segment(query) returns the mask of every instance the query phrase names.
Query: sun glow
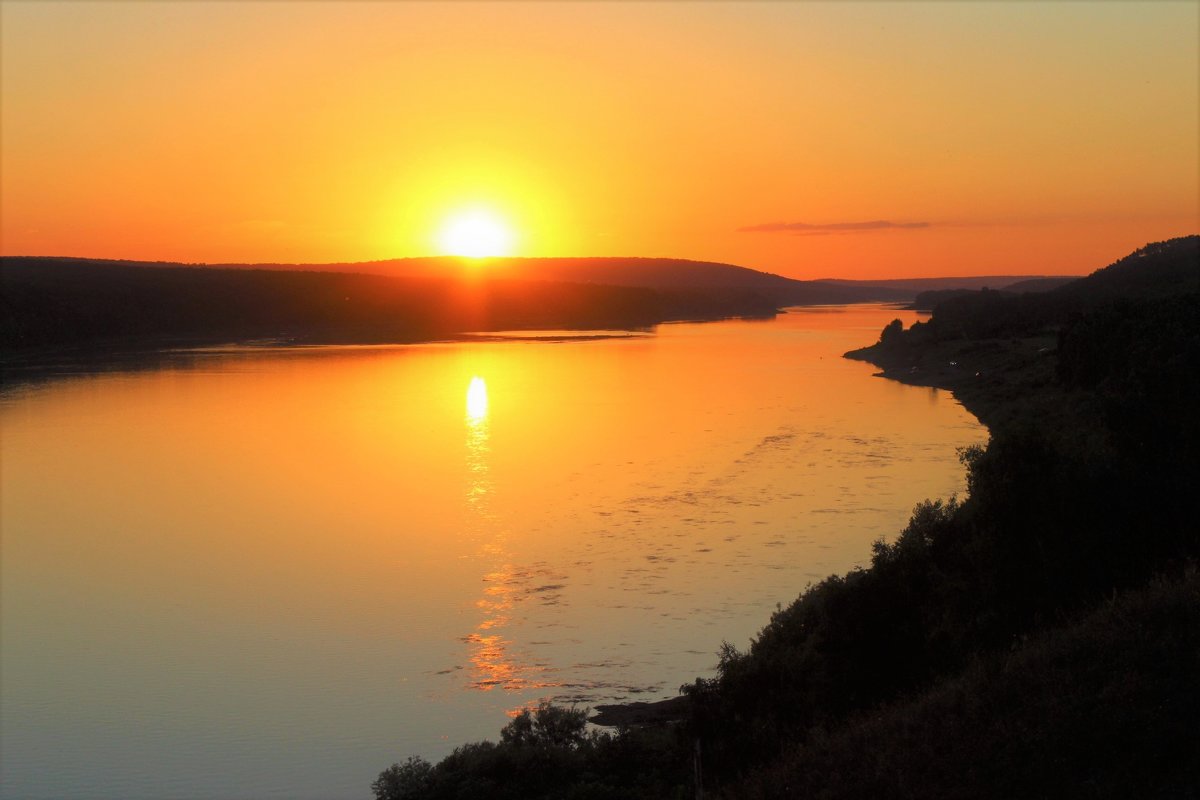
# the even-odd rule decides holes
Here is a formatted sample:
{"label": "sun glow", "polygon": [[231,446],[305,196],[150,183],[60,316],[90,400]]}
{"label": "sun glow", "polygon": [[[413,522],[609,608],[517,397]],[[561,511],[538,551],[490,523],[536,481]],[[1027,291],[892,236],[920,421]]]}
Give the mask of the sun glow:
{"label": "sun glow", "polygon": [[472,211],[457,215],[449,219],[442,228],[438,237],[439,248],[444,254],[477,258],[482,257],[510,255],[514,238],[512,231],[504,221],[488,211]]}

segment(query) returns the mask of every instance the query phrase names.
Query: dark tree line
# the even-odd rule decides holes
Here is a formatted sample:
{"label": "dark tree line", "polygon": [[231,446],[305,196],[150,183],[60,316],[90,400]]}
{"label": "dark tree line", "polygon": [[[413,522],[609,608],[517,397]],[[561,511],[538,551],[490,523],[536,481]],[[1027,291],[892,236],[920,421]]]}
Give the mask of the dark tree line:
{"label": "dark tree line", "polygon": [[645,328],[669,320],[775,315],[774,301],[753,289],[659,289],[579,283],[494,279],[486,277],[391,277],[379,275],[268,270],[130,266],[122,264],[7,258],[0,260],[0,346],[9,351],[50,346],[105,347],[113,343],[154,347],[166,340],[204,343],[268,338],[310,343],[362,343],[419,341],[472,331],[530,328]]}

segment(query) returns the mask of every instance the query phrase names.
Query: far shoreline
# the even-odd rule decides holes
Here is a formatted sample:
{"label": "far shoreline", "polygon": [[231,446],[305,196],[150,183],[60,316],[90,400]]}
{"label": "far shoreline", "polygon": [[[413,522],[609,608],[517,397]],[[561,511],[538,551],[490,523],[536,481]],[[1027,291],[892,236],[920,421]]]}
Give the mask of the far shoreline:
{"label": "far shoreline", "polygon": [[323,348],[386,348],[419,345],[514,341],[546,343],[607,340],[656,336],[658,327],[665,325],[700,324],[729,321],[770,321],[783,314],[823,308],[844,308],[863,305],[902,309],[902,303],[896,300],[859,303],[822,303],[785,306],[768,315],[725,315],[664,320],[643,326],[572,327],[568,324],[557,327],[516,328],[457,332],[442,335],[378,338],[371,337],[305,336],[252,337],[240,338],[205,336],[145,336],[109,338],[86,342],[40,345],[10,349],[0,353],[0,396],[22,387],[47,381],[107,373],[136,372],[167,367],[182,368],[192,366],[203,357],[237,356],[249,353],[311,351]]}
{"label": "far shoreline", "polygon": [[0,352],[0,395],[22,386],[52,380],[114,372],[136,372],[167,367],[179,368],[193,365],[205,357],[233,357],[252,353],[281,352],[295,353],[336,348],[390,348],[420,345],[516,341],[539,342],[593,341],[654,336],[658,325],[678,322],[695,324],[741,319],[738,315],[706,319],[667,321],[644,327],[562,328],[536,328],[462,332],[435,336],[393,337],[382,341],[366,337],[261,337],[245,338],[160,336],[107,339],[90,342],[33,346]]}

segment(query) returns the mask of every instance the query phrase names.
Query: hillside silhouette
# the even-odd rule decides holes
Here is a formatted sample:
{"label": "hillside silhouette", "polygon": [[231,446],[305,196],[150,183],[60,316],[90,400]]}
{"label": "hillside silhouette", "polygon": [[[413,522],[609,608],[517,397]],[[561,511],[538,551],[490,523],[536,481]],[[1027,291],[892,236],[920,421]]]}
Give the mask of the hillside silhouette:
{"label": "hillside silhouette", "polygon": [[593,329],[613,328],[642,329],[665,321],[770,316],[777,312],[777,300],[751,288],[691,285],[667,288],[540,280],[464,271],[444,275],[430,268],[399,276],[345,271],[195,267],[180,265],[41,258],[0,258],[0,346],[11,352],[49,346],[155,346],[163,342],[198,343],[270,339],[298,343],[366,343],[422,341],[473,331],[542,328]]}
{"label": "hillside silhouette", "polygon": [[[783,306],[912,300],[918,291],[985,284],[1002,287],[1016,277],[923,279],[907,281],[802,281],[729,264],[678,259],[623,257],[473,259],[449,256],[322,264],[257,263],[197,264],[44,257],[0,258],[0,284],[5,295],[0,345],[9,348],[85,342],[90,339],[166,336],[189,339],[293,338],[304,341],[411,341],[469,330],[539,326],[575,328],[650,326],[663,321],[768,315]],[[338,297],[359,298],[375,294],[376,302],[339,307]],[[135,272],[131,269],[186,271],[169,278]],[[592,288],[550,289],[544,284],[575,284]],[[293,277],[236,277],[242,273],[268,273]],[[652,289],[650,294],[595,288]],[[120,308],[103,308],[102,302],[122,303]],[[143,311],[135,311],[130,302],[144,304]]]}
{"label": "hillside silhouette", "polygon": [[193,267],[228,270],[249,270],[279,272],[320,272],[340,274],[365,274],[399,278],[470,280],[510,280],[540,282],[562,282],[677,290],[754,290],[778,305],[790,305],[902,300],[912,297],[912,291],[870,283],[797,280],[725,263],[662,258],[626,257],[561,257],[551,258],[495,257],[477,259],[454,256],[436,256],[361,262],[344,262],[317,264],[265,263],[189,264],[165,262],[129,262],[88,259],[52,259],[61,262],[165,268]]}
{"label": "hillside silhouette", "polygon": [[[1200,290],[1200,236],[1189,236],[1145,247],[1092,274],[1045,292],[1019,295],[987,290],[956,294],[934,305],[932,318],[886,340],[846,355],[880,365],[885,376],[910,383],[952,389],[967,408],[992,429],[1013,417],[1058,415],[1061,404],[1081,404],[1086,398],[1069,391],[1056,371],[1075,369],[1064,358],[1087,346],[1097,367],[1134,347],[1133,336],[1143,343],[1151,335],[1188,341],[1182,331],[1200,306],[1195,300]],[[1079,332],[1086,328],[1092,331],[1085,342]],[[1162,320],[1159,326],[1144,320],[1156,317]]]}
{"label": "hillside silhouette", "polygon": [[1010,296],[1028,293],[1038,293],[1051,291],[1079,279],[1071,277],[1052,277],[1021,280],[1005,285],[999,289],[986,285],[975,288],[958,287],[924,290],[918,293],[909,307],[914,310],[931,311],[939,305],[949,300],[973,295],[984,290],[994,291]]}
{"label": "hillside silhouette", "polygon": [[771,316],[784,306],[913,300],[915,287],[954,287],[989,280],[957,278],[886,282],[802,281],[728,264],[661,258],[487,258],[434,257],[331,264],[193,264],[48,257],[4,257],[0,261],[0,348],[15,354],[48,347],[74,347],[99,351],[111,346],[133,348],[262,340],[298,343],[401,343],[443,338],[471,331],[541,328],[588,329],[614,328],[643,329],[669,321]]}
{"label": "hillside silhouette", "polygon": [[[1085,278],[1041,294],[978,293],[939,304],[930,320],[905,331],[897,321],[886,327],[876,345],[846,355],[872,361],[905,381],[951,388],[991,429],[989,445],[964,449],[968,496],[921,501],[899,537],[875,543],[869,566],[823,580],[777,611],[746,650],[721,643],[716,677],[685,684],[666,724],[641,724],[558,742],[514,740],[464,745],[436,766],[415,758],[386,770],[373,787],[378,798],[550,797],[684,797],[762,798],[963,797],[1194,797],[1200,782],[1200,742],[1193,733],[1200,708],[1200,537],[1192,497],[1200,481],[1200,236],[1153,244]],[[546,712],[547,721],[575,719]]]}
{"label": "hillside silhouette", "polygon": [[1200,271],[1195,267],[1200,259],[1200,237],[1192,236],[1149,245],[1086,277],[1040,292],[1019,294],[1008,291],[981,290],[951,293],[936,299],[930,307],[937,312],[931,320],[914,326],[907,339],[911,342],[941,341],[964,338],[974,340],[1014,335],[1023,336],[1060,326],[1072,316],[1109,304],[1175,296],[1200,290]]}
{"label": "hillside silhouette", "polygon": [[[333,264],[192,264],[47,257],[7,257],[0,260],[0,346],[13,352],[48,346],[103,347],[114,342],[128,347],[270,339],[302,343],[364,343],[421,341],[472,331],[529,328],[646,328],[665,321],[771,316],[782,306],[911,300],[911,290],[871,283],[796,280],[728,264],[657,258],[488,258],[433,257]],[[918,285],[943,285],[932,278]]]}
{"label": "hillside silhouette", "polygon": [[922,292],[956,290],[976,291],[984,288],[1014,292],[1043,291],[1076,279],[1077,276],[991,275],[927,278],[908,278],[869,280],[822,279],[816,282],[840,285],[852,285],[896,290],[918,295]]}

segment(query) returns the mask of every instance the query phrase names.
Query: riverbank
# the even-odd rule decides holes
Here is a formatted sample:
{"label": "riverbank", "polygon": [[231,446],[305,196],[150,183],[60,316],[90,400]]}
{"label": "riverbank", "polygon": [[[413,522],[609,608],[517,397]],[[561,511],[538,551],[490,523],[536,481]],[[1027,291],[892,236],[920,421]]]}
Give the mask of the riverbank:
{"label": "riverbank", "polygon": [[[1035,406],[1043,413],[1061,415],[1066,405],[1066,393],[1054,384],[1055,336],[1035,336],[977,341],[940,342],[921,346],[876,344],[846,352],[844,358],[867,362],[881,369],[875,376],[911,386],[935,388],[949,392],[991,432],[1030,417]],[[603,727],[655,727],[680,724],[687,720],[693,711],[689,696],[679,696],[657,701],[599,705],[588,721]]]}
{"label": "riverbank", "polygon": [[691,708],[689,699],[683,695],[653,702],[636,702],[617,704],[600,704],[594,709],[597,713],[588,718],[588,722],[604,727],[616,728],[640,726],[658,726],[681,722],[689,716]]}
{"label": "riverbank", "polygon": [[[879,366],[882,377],[950,392],[992,432],[988,446],[961,450],[970,493],[964,498],[921,502],[898,538],[874,544],[870,566],[826,578],[774,613],[746,651],[722,643],[717,675],[682,687],[687,702],[604,708],[597,718],[619,729],[554,757],[575,760],[572,776],[551,786],[529,786],[522,796],[548,797],[602,785],[628,797],[664,797],[662,786],[626,777],[630,769],[671,781],[674,795],[694,790],[729,798],[922,796],[1192,796],[1200,771],[1200,751],[1187,736],[1199,707],[1195,621],[1200,607],[1195,565],[1200,553],[1190,498],[1200,479],[1200,425],[1194,413],[1200,394],[1200,271],[1196,236],[1150,245],[1091,276],[1035,298],[981,293],[956,299],[908,330],[890,323],[874,345],[845,354]],[[412,797],[449,797],[493,773],[492,759],[520,755],[504,743],[492,750],[460,753],[431,769]],[[535,779],[517,770],[507,780]]]}
{"label": "riverbank", "polygon": [[[880,343],[846,352],[844,358],[867,362],[881,369],[877,377],[911,386],[934,388],[950,392],[962,406],[992,432],[1026,420],[1051,414],[1059,418],[1070,405],[1066,393],[1054,382],[1057,337],[1044,335],[975,341],[950,341],[914,345],[907,343],[887,345]],[[598,706],[588,722],[605,727],[655,727],[680,724],[688,720],[693,711],[689,696],[679,696],[655,702],[638,702]]]}
{"label": "riverbank", "polygon": [[878,343],[845,354],[880,367],[880,377],[951,391],[993,434],[988,447],[963,451],[970,493],[962,502],[923,502],[895,543],[877,543],[870,569],[829,578],[773,617],[747,652],[726,651],[716,679],[689,687],[696,704],[692,725],[724,773],[722,797],[897,795],[995,797],[1072,794],[1086,786],[1088,797],[1177,796],[1200,775],[1200,750],[1170,744],[1191,723],[1200,698],[1195,686],[1194,621],[1199,601],[1193,564],[1200,550],[1188,497],[1195,485],[1200,428],[1195,419],[1200,361],[1196,237],[1149,246],[1086,279],[1033,299],[981,292],[955,299],[906,331],[896,322],[882,330]]}
{"label": "riverbank", "polygon": [[1061,408],[1067,396],[1055,383],[1056,336],[1040,334],[1031,336],[933,342],[919,345],[879,343],[844,353],[845,358],[867,362],[881,369],[877,376],[909,385],[947,390],[974,416],[992,431],[1033,414]]}

